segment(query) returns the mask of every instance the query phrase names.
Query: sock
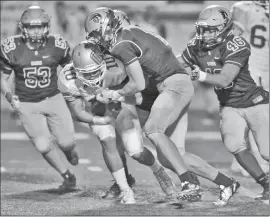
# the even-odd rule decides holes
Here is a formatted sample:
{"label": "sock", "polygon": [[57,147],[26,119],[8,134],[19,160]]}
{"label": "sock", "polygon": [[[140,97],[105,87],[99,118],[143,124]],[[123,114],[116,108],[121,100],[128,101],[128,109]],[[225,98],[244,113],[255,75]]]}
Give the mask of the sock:
{"label": "sock", "polygon": [[256,179],[257,184],[258,183],[263,187],[267,185],[269,185],[269,179],[268,179],[266,174],[265,173],[263,174],[259,177]]}
{"label": "sock", "polygon": [[112,173],[112,175],[114,178],[116,182],[122,190],[125,189],[130,188],[127,182],[126,176],[125,173],[124,168],[121,168],[121,169],[117,171]]}
{"label": "sock", "polygon": [[263,171],[255,157],[246,149],[246,150],[240,152],[234,155],[239,164],[256,180],[264,174],[264,171]]}
{"label": "sock", "polygon": [[218,172],[218,174],[214,181],[214,183],[220,186],[221,185],[225,186],[226,187],[230,186],[230,184],[231,186],[233,182],[232,179],[231,179],[222,173]]}
{"label": "sock", "polygon": [[67,170],[67,171],[61,174],[61,175],[64,179],[68,179],[72,176],[74,175],[72,174],[71,174],[69,170]]}
{"label": "sock", "polygon": [[160,163],[156,160],[155,160],[152,166],[149,166],[150,168],[153,172],[153,173],[157,173],[162,167]]}
{"label": "sock", "polygon": [[125,155],[124,157],[121,157],[124,167],[125,174],[127,178],[128,178],[130,174],[128,170],[126,159]]}
{"label": "sock", "polygon": [[182,183],[186,181],[193,184],[199,185],[201,183],[197,183],[199,182],[194,178],[194,176],[198,177],[194,174],[190,174],[192,173],[189,171],[188,171],[184,173],[180,175],[179,174],[179,178]]}

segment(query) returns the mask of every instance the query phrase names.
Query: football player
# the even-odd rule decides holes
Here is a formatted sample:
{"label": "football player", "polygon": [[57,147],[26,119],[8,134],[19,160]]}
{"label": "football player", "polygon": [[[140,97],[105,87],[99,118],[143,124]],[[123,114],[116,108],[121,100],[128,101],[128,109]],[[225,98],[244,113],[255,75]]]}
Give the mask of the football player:
{"label": "football player", "polygon": [[190,102],[194,92],[192,83],[186,71],[178,61],[167,41],[161,37],[145,31],[138,27],[132,26],[124,28],[111,9],[106,9],[102,8],[94,11],[87,16],[85,22],[85,29],[88,39],[94,38],[97,43],[97,47],[102,46],[108,49],[110,53],[124,63],[129,80],[120,90],[109,90],[105,89],[99,94],[105,99],[119,100],[121,97],[133,95],[145,89],[146,85],[145,77],[154,77],[160,94],[155,101],[148,119],[144,127],[144,131],[146,135],[154,144],[159,152],[161,152],[170,163],[170,167],[172,171],[176,172],[182,184],[182,190],[178,195],[178,199],[194,201],[200,199],[200,186],[198,180],[187,168],[177,148],[173,142],[165,133],[166,129],[175,122],[182,112],[186,110]]}
{"label": "football player", "polygon": [[[146,148],[142,146],[142,138],[140,124],[137,118],[136,109],[134,105],[134,101],[140,100],[140,94],[128,97],[122,97],[121,102],[121,108],[117,107],[114,102],[107,104],[100,103],[96,101],[97,93],[103,88],[108,88],[118,89],[120,84],[127,80],[123,64],[118,60],[108,54],[104,56],[96,47],[94,43],[87,42],[83,42],[75,47],[72,56],[72,63],[64,68],[60,74],[58,82],[58,87],[64,95],[72,112],[77,120],[82,122],[89,123],[94,133],[102,143],[103,147],[103,155],[107,166],[114,178],[122,193],[120,196],[123,203],[135,203],[135,201],[132,190],[128,184],[132,185],[133,180],[128,183],[126,179],[129,178],[125,173],[122,162],[117,149],[116,140],[115,127],[126,152],[134,159],[140,163],[150,167],[157,179],[162,189],[167,195],[171,195],[175,193],[174,186],[171,179],[167,174],[162,166],[155,159],[153,154]],[[109,115],[112,111],[118,111],[117,118],[115,122],[111,119]]]}
{"label": "football player", "polygon": [[[263,86],[265,90],[269,91],[269,0],[267,1],[241,1],[234,4],[231,9],[233,20],[235,27],[235,33],[242,36],[249,42],[251,49],[251,54],[249,60],[250,71],[253,78],[257,85]],[[269,164],[261,158],[257,147],[251,132],[249,134],[250,143],[250,147],[252,152],[258,161],[265,172],[269,172]],[[249,175],[237,162],[234,158],[231,168],[235,172],[239,171],[245,176]]]}
{"label": "football player", "polygon": [[269,177],[262,169],[254,157],[247,148],[247,133],[251,130],[261,155],[264,160],[269,161],[269,92],[262,87],[256,85],[250,74],[249,65],[248,61],[251,53],[249,44],[244,38],[233,35],[233,23],[232,16],[229,10],[219,5],[212,5],[207,7],[201,12],[195,25],[197,34],[188,44],[182,55],[182,57],[186,64],[191,67],[191,79],[214,85],[214,89],[220,103],[220,129],[223,142],[230,153],[232,153],[240,165],[247,170],[250,175],[262,186],[264,190],[261,199],[269,200]]}
{"label": "football player", "polygon": [[[53,143],[53,135],[59,147],[63,152],[69,162],[73,165],[78,165],[78,156],[75,150],[75,136],[73,122],[71,115],[63,97],[57,87],[57,68],[59,65],[63,67],[70,61],[70,49],[68,44],[62,37],[49,34],[50,20],[49,15],[42,9],[38,6],[32,6],[23,12],[19,24],[21,31],[21,35],[17,35],[6,38],[2,43],[0,56],[1,64],[1,91],[11,105],[17,112],[23,127],[30,140],[38,151],[52,167],[56,169],[62,176],[64,181],[60,188],[65,189],[74,188],[76,184],[76,179],[72,171],[68,167],[69,165],[62,161],[58,152]],[[15,94],[12,93],[7,81],[13,69],[15,73]]]}

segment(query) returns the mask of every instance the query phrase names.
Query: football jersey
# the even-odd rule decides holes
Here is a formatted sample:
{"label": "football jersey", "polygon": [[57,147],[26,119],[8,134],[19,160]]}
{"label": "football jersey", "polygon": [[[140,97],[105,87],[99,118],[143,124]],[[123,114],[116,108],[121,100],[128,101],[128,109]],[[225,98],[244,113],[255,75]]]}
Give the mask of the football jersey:
{"label": "football jersey", "polygon": [[[77,79],[75,70],[72,62],[63,68],[59,75],[58,82],[58,87],[64,97],[68,101],[73,101],[80,96],[84,101],[88,101],[94,99],[98,88],[88,86],[83,84],[82,80]],[[117,59],[109,55],[105,55],[105,60],[107,69],[105,72],[102,84],[103,87],[107,88],[112,87],[116,87],[121,84],[125,80],[126,76],[125,70],[123,64]]]}
{"label": "football jersey", "polygon": [[59,65],[64,66],[70,62],[70,48],[67,42],[62,37],[54,35],[49,35],[46,43],[36,50],[30,50],[24,42],[22,36],[18,35],[16,36],[12,36],[5,39],[1,46],[1,54],[0,52],[1,63],[4,73],[9,74],[14,70],[15,80],[15,93],[19,98],[20,101],[25,102],[38,102],[43,100],[48,97],[51,97],[59,93],[57,86],[57,68]]}
{"label": "football jersey", "polygon": [[114,45],[110,50],[111,54],[123,62],[125,66],[130,64],[137,60],[138,60],[142,68],[144,74],[149,77],[153,77],[157,82],[161,82],[171,75],[178,73],[183,73],[187,74],[185,68],[179,63],[170,46],[167,41],[158,35],[151,33],[145,31],[138,27],[134,26],[131,26],[126,29],[123,29],[119,34]]}
{"label": "football jersey", "polygon": [[207,73],[216,74],[220,73],[222,68],[226,63],[233,64],[240,67],[240,71],[231,84],[224,88],[214,87],[215,91],[220,102],[220,105],[234,107],[239,108],[248,107],[258,103],[266,103],[267,99],[266,92],[263,88],[256,85],[250,74],[248,66],[248,62],[250,54],[250,46],[246,40],[242,37],[235,37],[232,35],[216,47],[210,51],[206,51],[198,50],[198,41],[195,37],[189,41],[187,46],[182,55],[183,60],[189,65],[198,65],[202,71]]}
{"label": "football jersey", "polygon": [[242,1],[236,3],[232,6],[231,10],[235,24],[241,28],[243,32],[242,36],[250,43],[251,49],[251,54],[249,62],[251,74],[269,73],[269,19],[265,13],[265,9],[251,1]]}

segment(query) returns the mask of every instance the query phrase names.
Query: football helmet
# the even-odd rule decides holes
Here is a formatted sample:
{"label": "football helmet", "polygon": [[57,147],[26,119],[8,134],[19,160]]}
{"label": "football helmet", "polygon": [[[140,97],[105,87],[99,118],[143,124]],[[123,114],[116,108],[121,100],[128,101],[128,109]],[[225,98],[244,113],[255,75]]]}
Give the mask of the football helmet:
{"label": "football helmet", "polygon": [[21,17],[18,25],[21,30],[23,37],[33,43],[43,43],[49,33],[50,22],[50,18],[46,12],[38,6],[31,6],[26,10],[24,11]]}
{"label": "football helmet", "polygon": [[195,24],[196,30],[196,37],[199,42],[199,48],[210,49],[211,49],[220,43],[228,36],[232,34],[233,24],[232,15],[228,9],[224,7],[217,5],[211,5],[202,10]]}
{"label": "football helmet", "polygon": [[86,33],[86,39],[94,42],[106,48],[109,48],[114,42],[116,37],[116,33],[121,27],[120,22],[115,15],[112,9],[104,7],[101,7],[92,12],[86,17],[84,25]]}
{"label": "football helmet", "polygon": [[269,16],[269,0],[255,0],[254,2],[255,4],[260,6],[264,8],[265,9],[265,13],[267,16],[268,18]]}
{"label": "football helmet", "polygon": [[93,88],[97,89],[101,87],[104,74],[106,70],[106,64],[104,60],[104,56],[102,52],[100,51],[98,52],[94,43],[87,41],[83,41],[75,47],[72,53],[72,57],[73,65],[75,69],[76,73],[78,79],[84,83],[84,84]]}
{"label": "football helmet", "polygon": [[126,13],[120,10],[113,10],[113,13],[114,11],[116,17],[119,21],[120,22],[120,26],[123,28],[128,26],[130,25],[130,21]]}

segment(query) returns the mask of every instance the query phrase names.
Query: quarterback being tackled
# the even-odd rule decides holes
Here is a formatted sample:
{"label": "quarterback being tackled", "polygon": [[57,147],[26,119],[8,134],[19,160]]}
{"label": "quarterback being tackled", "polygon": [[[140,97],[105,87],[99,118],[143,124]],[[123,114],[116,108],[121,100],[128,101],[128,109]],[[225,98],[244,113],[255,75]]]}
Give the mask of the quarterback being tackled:
{"label": "quarterback being tackled", "polygon": [[[150,167],[157,179],[162,189],[167,195],[171,195],[175,193],[174,186],[171,179],[167,174],[162,166],[155,160],[154,156],[147,148],[142,146],[142,137],[140,125],[137,115],[135,104],[141,101],[141,93],[131,96],[122,97],[121,102],[116,102],[103,98],[99,93],[103,88],[118,89],[128,81],[123,64],[118,60],[108,54],[103,55],[92,42],[82,42],[74,48],[72,55],[72,63],[68,65],[61,71],[58,81],[58,87],[64,96],[73,115],[78,121],[88,123],[94,133],[98,138],[102,144],[104,160],[107,166],[119,187],[119,193],[123,203],[136,203],[131,188],[134,183],[134,179],[124,170],[123,163],[118,151],[116,143],[116,129],[125,150],[131,157],[140,163]],[[98,102],[97,99],[106,102]]]}

